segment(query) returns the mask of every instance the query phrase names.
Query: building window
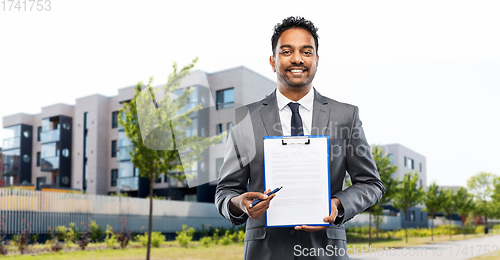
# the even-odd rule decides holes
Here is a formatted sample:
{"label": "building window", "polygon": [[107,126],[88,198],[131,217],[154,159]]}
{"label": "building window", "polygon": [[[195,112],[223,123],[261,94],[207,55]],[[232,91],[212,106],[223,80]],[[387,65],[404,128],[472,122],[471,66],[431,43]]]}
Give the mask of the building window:
{"label": "building window", "polygon": [[42,185],[46,184],[46,177],[37,177],[36,180],[36,189],[39,190],[40,190]]}
{"label": "building window", "polygon": [[388,158],[390,163],[393,164],[393,154],[388,154],[387,157]]}
{"label": "building window", "polygon": [[40,142],[41,138],[42,127],[38,127],[37,130],[37,141]]}
{"label": "building window", "polygon": [[116,169],[112,169],[111,172],[111,185],[112,187],[116,187],[117,185],[118,174],[118,170]]}
{"label": "building window", "polygon": [[216,161],[216,178],[219,178],[220,177],[220,173],[221,169],[224,159],[222,158],[217,158]]}
{"label": "building window", "polygon": [[422,179],[419,180],[420,184],[420,187],[422,187]]}
{"label": "building window", "polygon": [[216,92],[216,108],[217,110],[227,108],[233,107],[234,105],[234,88],[229,88],[231,89],[220,90]]}
{"label": "building window", "polygon": [[406,157],[405,158],[405,166],[408,168],[413,170],[414,168],[414,160],[410,158]]}
{"label": "building window", "polygon": [[117,141],[115,140],[114,139],[111,143],[111,157],[114,158],[117,156]]}
{"label": "building window", "polygon": [[162,178],[163,174],[161,174],[158,179],[155,180],[155,183],[161,183]]}
{"label": "building window", "polygon": [[112,111],[112,126],[110,127],[114,128],[117,128],[118,126],[118,116],[119,112],[118,111],[114,111],[113,113]]}
{"label": "building window", "polygon": [[223,132],[223,124],[217,124],[216,127],[216,135],[222,134]]}
{"label": "building window", "polygon": [[422,163],[419,163],[419,171],[421,174],[422,170]]}
{"label": "building window", "polygon": [[40,167],[41,157],[41,152],[37,152],[36,159],[36,166],[39,167]]}

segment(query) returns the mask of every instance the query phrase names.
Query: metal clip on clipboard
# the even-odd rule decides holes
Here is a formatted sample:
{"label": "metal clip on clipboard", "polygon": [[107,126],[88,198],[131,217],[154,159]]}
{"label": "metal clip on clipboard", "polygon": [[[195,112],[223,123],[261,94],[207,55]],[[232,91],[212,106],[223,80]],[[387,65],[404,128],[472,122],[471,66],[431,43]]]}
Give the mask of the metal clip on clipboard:
{"label": "metal clip on clipboard", "polygon": [[293,144],[303,144],[307,145],[310,144],[310,140],[309,136],[288,136],[282,138],[282,145]]}

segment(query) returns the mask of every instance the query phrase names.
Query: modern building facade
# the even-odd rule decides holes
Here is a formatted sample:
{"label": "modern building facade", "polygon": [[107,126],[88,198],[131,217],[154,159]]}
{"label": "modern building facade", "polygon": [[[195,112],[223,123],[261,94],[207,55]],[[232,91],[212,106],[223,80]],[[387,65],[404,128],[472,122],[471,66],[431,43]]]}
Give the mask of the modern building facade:
{"label": "modern building facade", "polygon": [[[424,187],[426,190],[427,184],[426,157],[400,144],[388,144],[384,145],[381,145],[384,151],[391,160],[392,164],[398,166],[397,171],[393,174],[393,178],[402,180],[405,174],[409,172],[416,172],[419,174],[418,187]],[[422,210],[422,205],[419,206],[410,208],[405,214],[399,214],[403,226],[405,217],[409,228],[428,227],[427,212]],[[385,205],[384,209],[392,213],[388,213],[392,215],[400,211],[389,205]]]}
{"label": "modern building facade", "polygon": [[[149,180],[139,177],[139,171],[130,160],[129,150],[131,147],[123,129],[118,124],[118,110],[126,103],[134,98],[134,87],[127,87],[118,90],[118,95],[110,97],[97,94],[76,99],[75,105],[57,104],[42,108],[41,114],[32,115],[21,113],[3,117],[3,127],[9,135],[3,140],[2,177],[10,179],[12,184],[34,184],[38,190],[43,185],[82,190],[90,194],[108,194],[116,192],[125,192],[135,197],[144,197],[149,195]],[[199,136],[214,136],[230,129],[234,107],[238,104],[246,104],[262,99],[276,88],[276,83],[244,67],[239,67],[209,74],[202,71],[195,71],[183,80],[178,92],[187,87],[193,87],[187,108],[199,103],[209,104],[213,96],[214,109],[202,109],[191,116],[193,123],[190,129],[185,129],[190,135],[195,134]],[[175,200],[181,200],[205,202],[213,202],[216,183],[209,183],[192,188],[188,187],[186,182],[171,178],[165,174],[155,182],[153,187],[155,195]],[[212,146],[203,154],[204,160],[199,162],[190,169],[183,170],[217,177],[223,160],[226,140]]]}

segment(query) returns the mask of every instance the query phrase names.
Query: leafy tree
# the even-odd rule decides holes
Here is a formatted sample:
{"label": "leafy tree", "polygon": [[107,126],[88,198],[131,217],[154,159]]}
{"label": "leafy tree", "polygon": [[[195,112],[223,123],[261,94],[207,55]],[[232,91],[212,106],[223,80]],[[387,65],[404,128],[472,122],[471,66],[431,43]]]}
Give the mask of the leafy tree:
{"label": "leafy tree", "polygon": [[444,213],[448,216],[449,220],[450,233],[449,234],[451,240],[452,236],[451,219],[451,215],[455,212],[456,206],[455,197],[452,189],[446,189],[441,191],[439,196],[441,197],[441,208]]}
{"label": "leafy tree", "polygon": [[[206,138],[195,135],[189,135],[185,130],[192,126],[191,115],[201,108],[201,104],[190,109],[186,107],[193,89],[185,88],[180,95],[174,97],[173,92],[179,87],[184,77],[189,75],[197,60],[197,58],[179,71],[175,62],[173,66],[173,71],[169,76],[162,93],[159,88],[154,90],[151,85],[154,78],[151,78],[144,91],[142,81],[136,85],[134,98],[120,109],[119,123],[124,129],[127,137],[133,146],[129,147],[131,159],[135,167],[139,168],[140,175],[149,179],[149,218],[147,250],[147,259],[150,259],[152,224],[153,198],[153,184],[163,173],[180,179],[187,178],[173,172],[182,172],[190,167],[201,158],[201,154],[205,148],[212,144],[219,142],[224,136],[220,135],[212,138]],[[178,159],[182,153],[182,162]]]}
{"label": "leafy tree", "polygon": [[467,220],[470,214],[473,212],[474,208],[474,197],[472,194],[468,193],[467,189],[463,187],[460,187],[454,196],[454,199],[456,211],[462,219],[462,223],[464,236],[465,238],[466,232],[466,226]]}
{"label": "leafy tree", "polygon": [[488,200],[491,196],[493,193],[495,179],[497,179],[497,176],[491,173],[485,172],[481,172],[471,177],[467,182],[467,187],[469,191],[473,194],[479,199],[484,200]]}
{"label": "leafy tree", "polygon": [[433,242],[433,231],[435,214],[441,209],[442,200],[441,202],[442,197],[440,195],[439,187],[436,183],[432,183],[429,187],[428,191],[427,191],[424,199],[425,209],[430,215],[431,217],[431,238]]}
{"label": "leafy tree", "polygon": [[397,186],[397,191],[394,196],[393,203],[392,201],[393,206],[401,210],[401,212],[405,214],[405,229],[406,243],[408,243],[407,216],[409,208],[416,206],[422,201],[425,194],[423,187],[417,188],[418,184],[419,176],[417,172],[413,173],[409,171],[403,178],[402,182]]}
{"label": "leafy tree", "polygon": [[475,195],[476,199],[476,205],[477,206],[476,214],[480,213],[479,214],[485,218],[485,234],[487,231],[487,223],[488,217],[494,215],[491,209],[487,208],[486,206],[494,193],[495,185],[498,181],[497,182],[498,177],[494,174],[486,172],[480,172],[470,178],[467,182],[467,187],[470,192]]}
{"label": "leafy tree", "polygon": [[[382,221],[382,216],[383,210],[380,205],[386,204],[390,202],[393,198],[397,190],[398,180],[392,176],[397,170],[397,166],[392,164],[391,160],[388,156],[383,150],[381,146],[373,145],[372,148],[372,153],[382,182],[383,182],[385,189],[385,194],[381,199],[378,204],[374,205],[369,213],[374,215],[374,220],[376,227],[376,233],[377,239],[379,236],[379,227]],[[369,224],[371,229],[371,220]]]}

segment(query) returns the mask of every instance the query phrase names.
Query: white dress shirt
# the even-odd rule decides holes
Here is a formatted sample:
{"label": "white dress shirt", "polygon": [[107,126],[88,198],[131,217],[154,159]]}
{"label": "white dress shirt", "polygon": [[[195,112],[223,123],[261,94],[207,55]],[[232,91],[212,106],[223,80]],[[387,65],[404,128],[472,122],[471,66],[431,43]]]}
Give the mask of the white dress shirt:
{"label": "white dress shirt", "polygon": [[312,121],[313,113],[314,91],[312,87],[311,89],[306,95],[296,102],[291,100],[286,97],[277,89],[276,93],[280,119],[282,126],[283,135],[287,136],[291,135],[291,123],[292,111],[288,105],[290,102],[299,103],[299,113],[301,117],[303,126],[303,131],[304,135],[310,135],[311,133]]}

